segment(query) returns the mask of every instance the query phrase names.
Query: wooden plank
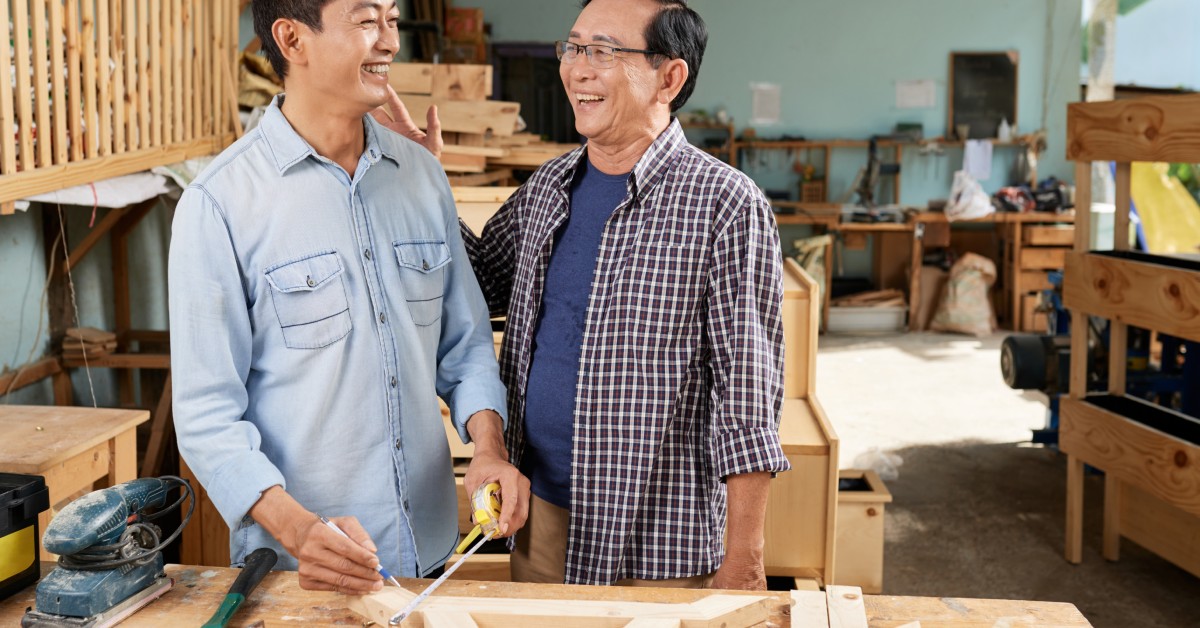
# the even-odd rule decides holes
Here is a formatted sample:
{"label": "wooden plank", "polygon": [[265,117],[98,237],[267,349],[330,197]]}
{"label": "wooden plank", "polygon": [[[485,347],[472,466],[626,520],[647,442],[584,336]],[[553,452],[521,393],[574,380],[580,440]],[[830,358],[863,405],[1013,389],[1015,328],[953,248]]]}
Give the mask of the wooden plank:
{"label": "wooden plank", "polygon": [[[88,367],[93,368],[138,369],[170,369],[170,354],[135,354],[113,353],[104,356],[88,359]],[[63,358],[63,365],[72,368],[85,366],[82,361],[71,358]]]}
{"label": "wooden plank", "polygon": [[[153,62],[149,36],[149,26],[153,23],[149,8],[149,0],[137,0],[137,47],[138,99],[137,104],[139,124],[138,130],[139,146],[143,148],[161,145],[156,139],[153,130],[156,114],[152,104],[154,91],[156,86],[155,81],[151,80],[151,70]],[[218,1],[213,4],[219,6],[222,2]],[[161,0],[155,0],[156,7]]]}
{"label": "wooden plank", "polygon": [[1076,103],[1068,105],[1067,144],[1067,159],[1075,161],[1105,161],[1128,162],[1138,161],[1195,163],[1200,160],[1200,95],[1158,96],[1108,102]]}
{"label": "wooden plank", "polygon": [[1023,243],[1030,246],[1072,246],[1074,242],[1074,227],[1070,225],[1024,225],[1022,229]]}
{"label": "wooden plank", "polygon": [[[23,70],[15,73],[16,84],[15,97],[18,132],[17,142],[20,167],[24,170],[30,170],[36,166],[33,145],[33,124],[32,101],[25,96],[30,93],[31,87],[29,73]],[[27,0],[11,0],[14,44],[15,53],[12,60],[16,68],[29,68],[31,62],[29,46],[29,12]],[[15,170],[6,170],[6,177],[14,176]]]}
{"label": "wooden plank", "polygon": [[482,146],[464,146],[452,144],[446,144],[443,148],[443,154],[448,154],[479,156],[499,158],[507,156],[511,151],[503,148]]}
{"label": "wooden plank", "polygon": [[1200,341],[1200,274],[1185,269],[1100,255],[1072,253],[1068,256],[1064,284],[1064,304],[1071,309],[1191,340]]}
{"label": "wooden plank", "polygon": [[476,187],[459,186],[451,188],[453,198],[456,203],[503,203],[519,188],[513,187]]}
{"label": "wooden plank", "polygon": [[1122,486],[1120,479],[1114,475],[1106,475],[1105,480],[1105,486],[1103,520],[1103,538],[1102,553],[1105,559],[1111,561],[1119,561],[1120,549],[1121,523],[1120,519]]}
{"label": "wooden plank", "polygon": [[[88,63],[96,83],[97,97],[95,114],[97,118],[89,127],[96,127],[97,132],[95,153],[88,153],[88,159],[108,155],[112,153],[113,129],[112,84],[110,68],[110,29],[108,5],[104,0],[98,0],[95,5],[96,13],[95,35],[97,54],[95,64]],[[85,2],[85,12],[91,8],[91,2]],[[85,73],[85,84],[87,79]]]}
{"label": "wooden plank", "polygon": [[1040,312],[1036,310],[1037,306],[1040,302],[1040,297],[1036,294],[1022,294],[1019,298],[1021,309],[1021,318],[1018,326],[1013,328],[1023,332],[1046,332],[1048,329],[1048,318],[1046,312]]}
{"label": "wooden plank", "polygon": [[[49,61],[47,46],[49,36],[46,11],[48,3],[41,0],[33,0],[32,5],[31,24],[33,52],[33,80],[36,115],[36,166],[41,167],[50,166],[53,162],[52,147],[53,127],[50,102],[53,94],[45,87],[51,82],[48,75]],[[19,91],[18,96],[27,92]],[[25,168],[31,167],[26,163]]]}
{"label": "wooden plank", "polygon": [[183,74],[185,90],[188,96],[184,101],[184,112],[185,140],[199,137],[197,105],[200,97],[199,91],[199,80],[197,72],[199,65],[199,57],[196,53],[196,17],[195,0],[185,0],[183,11],[182,25],[184,30],[184,61]]}
{"label": "wooden plank", "polygon": [[[1074,254],[1078,254],[1089,249],[1091,222],[1091,188],[1092,180],[1091,163],[1081,162],[1076,164],[1076,184],[1075,237]],[[1090,334],[1087,313],[1071,308],[1071,355],[1087,355]],[[1073,360],[1070,366],[1069,393],[1073,398],[1081,398],[1087,394],[1088,360]],[[1064,286],[1072,280],[1070,267],[1072,263],[1073,255],[1068,255],[1064,275]]]}
{"label": "wooden plank", "polygon": [[64,276],[84,258],[90,250],[104,238],[108,233],[128,212],[128,208],[115,208],[108,211],[104,216],[71,251],[62,265],[57,268],[56,272],[60,277]]}
{"label": "wooden plank", "polygon": [[[1069,563],[1078,564],[1082,562],[1083,494],[1083,485],[1084,463],[1078,456],[1069,454],[1067,460],[1067,478],[1065,532],[1065,558]],[[1062,399],[1060,403],[1074,400]]]}
{"label": "wooden plank", "polygon": [[[53,126],[53,161],[57,164],[66,163],[69,155],[68,134],[69,130],[66,86],[69,73],[74,73],[74,68],[65,68],[67,55],[64,46],[64,37],[69,37],[64,31],[64,11],[63,0],[56,0],[48,3],[50,18],[48,30],[46,34],[50,48],[50,62]],[[71,91],[75,105],[70,109],[72,117],[77,119],[78,105],[78,89]],[[78,33],[73,24],[71,33]],[[42,137],[50,138],[48,133]]]}
{"label": "wooden plank", "polygon": [[137,103],[140,102],[137,65],[139,60],[137,42],[136,5],[132,0],[118,0],[116,4],[122,5],[122,16],[124,20],[123,41],[124,45],[123,54],[124,61],[125,99],[116,103],[126,111],[125,141],[127,150],[133,151],[143,147],[139,142],[139,132],[140,126]]}
{"label": "wooden plank", "polygon": [[172,142],[181,142],[185,140],[186,136],[184,108],[186,75],[189,64],[185,55],[185,21],[183,0],[171,0],[171,58],[172,128]]}
{"label": "wooden plank", "polygon": [[0,376],[0,395],[4,395],[32,384],[61,372],[61,366],[56,358],[48,357],[6,372]]}
{"label": "wooden plank", "polygon": [[439,101],[427,96],[415,95],[407,95],[404,101],[418,127],[424,129],[426,120],[423,114],[431,105],[437,105],[443,131],[453,132],[480,133],[491,133],[501,136],[509,136],[514,133],[517,117],[520,111],[520,103],[500,101],[459,102],[453,101]]}
{"label": "wooden plank", "polygon": [[[498,554],[486,554],[478,553],[473,555],[458,569],[451,575],[450,580],[457,580],[503,582],[511,581],[510,554],[506,552]],[[447,566],[457,563],[462,556],[461,554],[454,554],[447,561]]]}
{"label": "wooden plank", "polygon": [[784,299],[782,315],[784,324],[785,354],[784,383],[784,398],[805,398],[815,391],[816,356],[818,339],[820,298],[818,284],[791,258],[785,260],[784,275]]}
{"label": "wooden plank", "polygon": [[450,172],[481,173],[485,171],[487,163],[487,157],[480,155],[466,155],[442,151],[444,152],[438,158],[445,171]]}
{"label": "wooden plank", "polygon": [[388,76],[389,83],[397,93],[401,94],[403,99],[412,113],[412,108],[408,104],[407,94],[431,94],[432,88],[433,64],[425,63],[398,63],[391,63]]}
{"label": "wooden plank", "polygon": [[[97,101],[97,71],[96,48],[96,0],[84,0],[81,6],[80,23],[81,27],[80,40],[80,49],[81,85],[83,101],[83,136],[81,140],[82,155],[72,155],[73,160],[78,161],[84,158],[92,158],[98,155],[99,127]],[[79,4],[73,0],[72,5]]]}
{"label": "wooden plank", "polygon": [[152,40],[158,42],[152,72],[155,83],[155,99],[159,112],[155,120],[158,144],[172,143],[173,121],[172,102],[173,98],[171,90],[172,84],[171,74],[173,68],[171,54],[172,47],[171,38],[172,33],[171,18],[171,0],[162,0],[154,3],[153,11],[157,12],[158,32],[152,34]]}
{"label": "wooden plank", "polygon": [[162,465],[167,453],[167,443],[174,432],[171,408],[172,398],[172,382],[171,373],[168,369],[161,395],[151,419],[151,432],[141,467],[141,475],[145,477],[157,477],[161,472]]}
{"label": "wooden plank", "polygon": [[498,169],[489,171],[482,174],[454,176],[448,177],[451,186],[458,187],[475,187],[508,182],[513,179],[513,171],[510,169]]}
{"label": "wooden plank", "polygon": [[[718,594],[714,593],[689,604],[638,602],[622,602],[586,599],[564,600],[539,600],[535,603],[529,599],[433,596],[424,601],[416,612],[449,610],[467,612],[478,621],[490,625],[562,626],[569,625],[622,628],[633,618],[670,618],[683,620],[690,628],[752,626],[766,621],[769,615],[768,606],[769,597]],[[349,598],[349,607],[358,614],[381,625],[387,625],[389,618],[417,596],[414,592],[394,587],[388,587],[373,594]]]}
{"label": "wooden plank", "polygon": [[1065,258],[1069,248],[1025,248],[1020,251],[1020,269],[1025,270],[1049,270],[1062,269],[1065,264]]}
{"label": "wooden plank", "polygon": [[1200,578],[1200,518],[1181,511],[1163,501],[1133,486],[1122,485],[1120,500],[1120,531],[1122,535],[1194,575]]}
{"label": "wooden plank", "polygon": [[72,186],[146,170],[158,165],[178,162],[193,157],[216,154],[234,140],[232,134],[208,137],[176,145],[150,148],[86,160],[70,164],[5,175],[5,184],[0,191],[0,202],[15,200]]}
{"label": "wooden plank", "polygon": [[861,589],[857,587],[830,585],[826,588],[827,607],[829,614],[829,628],[867,628],[868,624],[865,606]]}
{"label": "wooden plank", "polygon": [[866,596],[865,603],[869,626],[894,627],[917,621],[925,628],[993,628],[1027,626],[1053,626],[1057,628],[1090,628],[1090,624],[1074,605],[1067,603],[1043,602],[1020,602],[1012,600],[889,596]]}
{"label": "wooden plank", "polygon": [[491,219],[501,207],[503,203],[489,203],[485,202],[479,203],[461,202],[456,204],[456,210],[461,221],[476,234],[481,234],[486,225],[487,221]]}
{"label": "wooden plank", "polygon": [[[16,172],[16,137],[10,132],[16,124],[13,107],[13,75],[12,46],[6,46],[0,45],[0,129],[5,129],[4,133],[0,138],[0,175]],[[10,24],[9,4],[8,0],[1,0],[0,5],[0,24]]]}
{"label": "wooden plank", "polygon": [[806,399],[785,399],[781,418],[780,437],[784,452],[792,466],[792,471],[781,475],[770,483],[764,532],[764,565],[768,575],[783,576],[819,577],[826,582],[830,581],[834,536],[829,508],[836,508],[836,475],[830,475],[830,458],[836,458],[833,444],[823,429],[819,408]]}
{"label": "wooden plank", "polygon": [[492,65],[441,64],[432,67],[431,86],[430,93],[434,99],[454,101],[482,101],[492,96]]}
{"label": "wooden plank", "polygon": [[1135,486],[1189,513],[1200,516],[1200,445],[1193,444],[1125,418],[1082,400],[1064,398],[1061,402],[1060,448],[1064,451],[1091,465],[1118,476],[1122,481]]}

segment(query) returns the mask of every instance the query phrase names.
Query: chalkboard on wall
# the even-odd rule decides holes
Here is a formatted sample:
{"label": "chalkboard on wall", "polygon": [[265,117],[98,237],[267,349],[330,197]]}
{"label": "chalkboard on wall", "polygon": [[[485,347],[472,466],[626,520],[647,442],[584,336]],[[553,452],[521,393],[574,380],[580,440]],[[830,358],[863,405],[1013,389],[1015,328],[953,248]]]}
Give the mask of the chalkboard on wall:
{"label": "chalkboard on wall", "polygon": [[995,138],[1002,120],[1006,118],[1010,125],[1016,127],[1017,117],[1018,69],[1019,54],[1015,51],[993,53],[963,52],[951,52],[949,88],[950,97],[949,114],[949,126],[946,137],[958,137],[957,130],[960,125],[969,125],[969,139]]}

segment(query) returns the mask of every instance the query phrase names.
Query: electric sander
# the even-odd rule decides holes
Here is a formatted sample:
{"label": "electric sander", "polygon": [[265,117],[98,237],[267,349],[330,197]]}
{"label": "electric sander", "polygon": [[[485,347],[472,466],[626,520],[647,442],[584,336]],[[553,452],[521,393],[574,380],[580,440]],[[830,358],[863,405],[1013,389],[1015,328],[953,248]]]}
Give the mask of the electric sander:
{"label": "electric sander", "polygon": [[[141,478],[87,494],[71,503],[53,518],[43,537],[43,548],[60,556],[57,567],[36,586],[36,607],[22,618],[22,628],[52,628],[73,627],[102,628],[115,625],[169,590],[174,582],[165,575],[161,549],[176,539],[190,519],[195,506],[194,494],[188,482],[173,476],[158,478]],[[178,508],[190,496],[190,504],[178,528],[165,539],[161,539],[162,530],[151,522]],[[184,489],[175,502],[170,501],[175,488]]]}

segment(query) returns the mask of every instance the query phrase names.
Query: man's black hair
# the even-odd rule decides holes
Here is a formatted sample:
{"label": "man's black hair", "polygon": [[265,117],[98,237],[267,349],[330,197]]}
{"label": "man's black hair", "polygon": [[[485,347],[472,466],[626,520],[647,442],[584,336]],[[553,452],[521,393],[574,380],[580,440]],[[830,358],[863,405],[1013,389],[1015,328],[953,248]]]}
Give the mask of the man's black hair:
{"label": "man's black hair", "polygon": [[[708,40],[707,28],[702,18],[687,4],[687,0],[656,0],[661,7],[658,13],[647,26],[644,34],[646,41],[646,49],[661,53],[662,56],[651,56],[650,61],[654,69],[660,67],[664,60],[664,56],[669,59],[680,59],[686,62],[689,70],[689,75],[680,91],[671,104],[671,111],[675,112],[682,108],[693,93]],[[582,6],[586,7],[592,0],[582,0]]]}
{"label": "man's black hair", "polygon": [[274,39],[272,32],[273,24],[280,19],[292,19],[300,22],[317,32],[321,32],[322,28],[321,14],[325,6],[334,0],[253,0],[251,5],[255,32],[261,42],[261,49],[277,75],[282,79],[286,77],[288,64]]}

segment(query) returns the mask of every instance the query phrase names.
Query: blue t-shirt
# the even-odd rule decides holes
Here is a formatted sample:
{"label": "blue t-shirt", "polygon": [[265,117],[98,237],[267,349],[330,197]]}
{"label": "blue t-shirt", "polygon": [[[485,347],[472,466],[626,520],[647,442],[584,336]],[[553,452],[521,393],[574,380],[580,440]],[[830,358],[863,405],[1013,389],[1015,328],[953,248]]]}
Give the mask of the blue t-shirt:
{"label": "blue t-shirt", "polygon": [[570,507],[571,463],[575,401],[582,340],[589,297],[601,240],[607,220],[626,197],[629,174],[607,175],[588,162],[585,168],[580,168],[571,189],[569,218],[556,235],[547,270],[539,318],[534,334],[524,413],[526,446],[521,470],[531,479],[531,492],[549,503],[564,508]]}

